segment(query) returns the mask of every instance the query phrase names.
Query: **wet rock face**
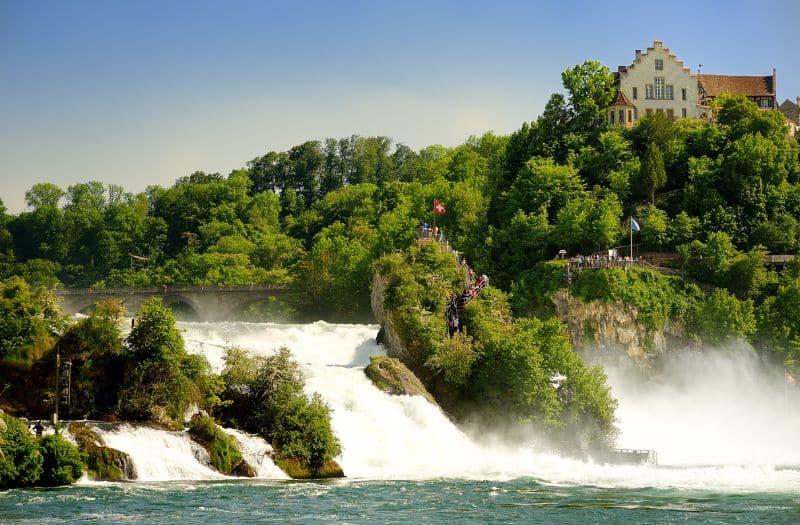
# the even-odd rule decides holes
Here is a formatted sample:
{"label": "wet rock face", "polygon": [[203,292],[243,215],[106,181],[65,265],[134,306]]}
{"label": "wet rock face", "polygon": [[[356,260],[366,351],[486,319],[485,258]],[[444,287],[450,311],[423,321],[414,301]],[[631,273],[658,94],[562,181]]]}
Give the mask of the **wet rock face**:
{"label": "wet rock face", "polygon": [[340,478],[345,477],[344,473],[340,465],[335,460],[330,460],[324,464],[321,468],[315,471],[309,467],[309,465],[299,458],[282,458],[273,456],[276,465],[293,479],[317,479]]}
{"label": "wet rock face", "polygon": [[89,475],[92,479],[100,481],[120,481],[137,479],[137,474],[132,460],[128,454],[113,448],[107,447],[101,437],[83,423],[74,422],[69,425],[68,430],[75,440],[80,451],[86,454],[86,464]]}
{"label": "wet rock face", "polygon": [[379,389],[393,395],[419,395],[425,397],[429,402],[436,404],[434,398],[425,388],[421,382],[399,359],[390,357],[380,356],[370,356],[370,366],[365,368],[365,373]]}
{"label": "wet rock face", "polygon": [[619,301],[611,303],[596,301],[585,303],[565,290],[560,290],[552,297],[558,317],[566,323],[571,341],[576,350],[593,360],[607,361],[620,360],[632,360],[645,366],[654,356],[664,352],[693,345],[692,341],[686,337],[682,328],[673,322],[668,322],[662,330],[650,331],[638,321],[639,312],[635,306]]}
{"label": "wet rock face", "polygon": [[371,305],[376,321],[382,326],[377,337],[380,338],[379,344],[383,344],[389,356],[397,358],[408,366],[412,361],[411,357],[395,329],[391,316],[386,313],[383,305],[385,284],[384,279],[377,271],[374,275],[371,296]]}

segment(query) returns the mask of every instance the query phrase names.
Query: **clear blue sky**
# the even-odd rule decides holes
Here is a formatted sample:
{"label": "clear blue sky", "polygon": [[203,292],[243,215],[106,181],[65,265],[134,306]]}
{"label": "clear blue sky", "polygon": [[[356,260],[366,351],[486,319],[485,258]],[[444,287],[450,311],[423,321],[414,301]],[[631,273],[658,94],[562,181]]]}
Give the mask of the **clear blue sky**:
{"label": "clear blue sky", "polygon": [[265,1],[54,1],[0,0],[0,197],[13,214],[25,209],[24,192],[37,182],[53,182],[63,187],[90,180],[120,184],[135,193],[154,183],[168,187],[177,178],[197,170],[225,173],[270,150],[284,150],[307,139],[382,134],[417,149],[432,144],[456,145],[471,135],[490,130],[503,135],[538,117],[552,92],[561,91],[560,72],[587,59],[597,59],[612,69],[632,61],[635,49],[644,49],[659,38],[695,72],[699,62],[706,73],[765,75],[778,68],[778,101],[800,95],[800,4],[799,0],[671,2],[562,1],[558,2],[313,1],[276,3]]}

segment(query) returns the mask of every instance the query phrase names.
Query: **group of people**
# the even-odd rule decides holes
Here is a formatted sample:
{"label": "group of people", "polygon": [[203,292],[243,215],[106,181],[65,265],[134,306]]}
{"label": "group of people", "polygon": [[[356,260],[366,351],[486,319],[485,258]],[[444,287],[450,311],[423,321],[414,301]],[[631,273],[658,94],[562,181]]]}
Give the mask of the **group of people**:
{"label": "group of people", "polygon": [[579,254],[575,257],[571,258],[569,262],[570,266],[579,269],[617,267],[625,267],[633,265],[639,266],[644,264],[644,258],[639,256],[632,259],[628,256],[593,254],[595,255],[584,256]]}
{"label": "group of people", "polygon": [[426,239],[433,239],[440,242],[443,241],[444,237],[443,231],[440,227],[435,225],[431,227],[427,222],[420,222],[417,227],[417,237],[419,240]]}
{"label": "group of people", "polygon": [[466,267],[468,279],[466,285],[462,294],[457,297],[450,296],[446,309],[445,316],[447,321],[449,337],[452,337],[457,332],[463,331],[463,325],[460,321],[460,318],[463,313],[467,303],[479,295],[481,290],[488,285],[489,280],[487,275],[483,274],[476,278],[474,270],[470,267],[465,258],[462,257],[460,261],[462,266]]}

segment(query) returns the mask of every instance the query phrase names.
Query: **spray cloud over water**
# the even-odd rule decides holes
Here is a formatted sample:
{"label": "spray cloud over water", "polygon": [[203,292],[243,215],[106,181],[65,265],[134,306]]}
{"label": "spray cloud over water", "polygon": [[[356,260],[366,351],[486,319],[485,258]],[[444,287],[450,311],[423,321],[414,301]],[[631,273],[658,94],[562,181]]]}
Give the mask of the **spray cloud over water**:
{"label": "spray cloud over water", "polygon": [[[762,375],[741,370],[747,362],[735,362],[722,353],[718,361],[674,362],[675,373],[667,372],[664,381],[645,385],[631,380],[627,375],[610,371],[611,392],[620,400],[619,419],[622,446],[657,449],[666,467],[598,465],[539,452],[527,444],[475,441],[460,430],[437,408],[418,397],[391,396],[376,389],[363,373],[371,355],[386,353],[374,340],[378,327],[371,325],[336,325],[320,322],[307,325],[287,325],[244,323],[180,323],[189,351],[205,355],[216,371],[221,371],[225,346],[236,345],[256,355],[271,355],[281,346],[287,346],[304,371],[307,393],[319,392],[332,409],[332,425],[342,444],[342,455],[337,459],[349,478],[384,479],[426,479],[442,477],[501,479],[528,476],[550,483],[583,484],[613,487],[669,487],[765,490],[800,490],[800,472],[796,469],[777,469],[773,466],[794,463],[791,451],[773,447],[775,463],[749,461],[754,457],[745,442],[725,450],[713,443],[722,433],[719,421],[699,413],[704,396],[711,395],[717,409],[730,408],[724,417],[744,427],[762,420],[761,412],[746,411],[750,416],[733,420],[730,400],[737,391],[751,401],[764,387]],[[697,377],[716,372],[720,382],[701,387],[686,368]],[[770,444],[758,438],[752,443],[766,447]],[[746,352],[740,359],[756,359]]]}
{"label": "spray cloud over water", "polygon": [[800,451],[795,444],[800,431],[800,415],[797,390],[784,386],[783,370],[771,368],[762,363],[754,349],[745,343],[736,343],[717,349],[668,353],[664,355],[653,378],[644,380],[638,371],[607,368],[613,394],[620,401],[617,413],[621,433],[618,441],[621,446],[657,449],[661,465],[754,465],[773,466],[800,465]]}

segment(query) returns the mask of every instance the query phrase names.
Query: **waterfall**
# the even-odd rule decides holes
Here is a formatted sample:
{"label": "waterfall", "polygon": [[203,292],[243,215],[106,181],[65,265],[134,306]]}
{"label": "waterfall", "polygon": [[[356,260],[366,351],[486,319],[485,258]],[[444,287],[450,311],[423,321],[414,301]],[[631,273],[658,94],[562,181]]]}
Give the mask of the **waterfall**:
{"label": "waterfall", "polygon": [[[539,451],[530,444],[507,441],[499,428],[477,440],[463,432],[436,407],[420,397],[387,395],[376,388],[363,372],[370,355],[385,354],[383,347],[375,343],[376,325],[337,325],[320,322],[304,325],[229,323],[179,323],[190,352],[204,355],[217,373],[223,368],[224,347],[235,345],[255,355],[271,355],[281,346],[288,347],[305,375],[307,394],[318,392],[331,408],[332,424],[343,450],[337,459],[349,479],[429,479],[433,478],[506,479],[529,476],[547,483],[593,485],[609,487],[670,487],[769,490],[800,489],[800,470],[790,465],[797,456],[770,445],[757,428],[751,428],[747,443],[761,452],[770,451],[774,454],[767,458],[738,449],[728,451],[728,455],[714,455],[726,433],[722,429],[709,438],[688,444],[674,437],[701,420],[704,413],[691,405],[702,406],[702,400],[692,395],[677,398],[674,391],[682,385],[654,390],[645,395],[611,373],[612,394],[619,398],[618,421],[625,447],[656,448],[669,465],[656,467],[639,465],[598,465]],[[126,424],[113,426],[95,425],[108,445],[130,454],[143,481],[225,478],[207,466],[207,454],[183,432],[171,432]],[[287,478],[268,458],[269,445],[259,437],[232,430],[223,429],[238,440],[243,454],[260,478],[283,479]],[[748,423],[763,424],[763,418],[749,412],[739,415],[735,429],[740,430]],[[742,387],[742,377],[732,376],[725,393]],[[751,396],[761,383],[756,380],[745,389]],[[717,362],[709,367],[719,375],[724,368]],[[664,433],[664,424],[674,427],[671,436]],[[701,428],[706,431],[714,426],[713,419]],[[666,423],[658,424],[659,411]],[[736,413],[734,406],[726,414]]]}
{"label": "waterfall", "polygon": [[234,438],[237,442],[241,452],[245,460],[254,470],[257,478],[278,479],[288,479],[289,477],[279,468],[274,463],[269,455],[273,448],[263,439],[259,436],[249,434],[238,430],[223,428],[222,430]]}

